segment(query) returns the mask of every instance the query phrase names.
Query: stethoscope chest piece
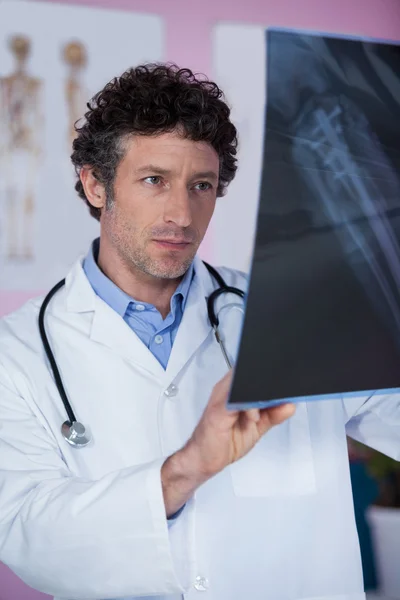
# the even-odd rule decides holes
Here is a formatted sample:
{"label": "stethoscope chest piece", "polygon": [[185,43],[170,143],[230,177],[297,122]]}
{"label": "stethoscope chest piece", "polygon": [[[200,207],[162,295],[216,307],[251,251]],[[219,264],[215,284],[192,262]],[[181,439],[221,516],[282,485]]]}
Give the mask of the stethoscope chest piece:
{"label": "stethoscope chest piece", "polygon": [[85,426],[81,423],[76,421],[72,423],[70,421],[66,421],[62,424],[61,431],[64,438],[71,446],[78,447],[84,447],[88,445],[92,439],[86,430]]}

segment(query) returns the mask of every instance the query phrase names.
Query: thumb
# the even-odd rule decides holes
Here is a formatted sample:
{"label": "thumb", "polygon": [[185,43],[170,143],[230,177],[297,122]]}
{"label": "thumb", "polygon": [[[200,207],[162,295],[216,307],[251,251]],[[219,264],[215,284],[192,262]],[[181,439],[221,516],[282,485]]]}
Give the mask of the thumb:
{"label": "thumb", "polygon": [[291,403],[286,403],[268,408],[265,408],[260,411],[261,421],[266,422],[272,427],[280,424],[294,415],[296,408],[295,404]]}
{"label": "thumb", "polygon": [[214,386],[213,394],[214,404],[222,404],[224,405],[227,399],[232,381],[232,369]]}

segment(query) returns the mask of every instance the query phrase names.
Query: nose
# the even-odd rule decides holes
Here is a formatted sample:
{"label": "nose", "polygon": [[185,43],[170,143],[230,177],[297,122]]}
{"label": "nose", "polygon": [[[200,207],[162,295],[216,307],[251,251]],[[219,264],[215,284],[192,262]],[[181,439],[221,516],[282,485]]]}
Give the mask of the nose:
{"label": "nose", "polygon": [[164,208],[164,221],[168,223],[174,222],[173,223],[182,228],[190,226],[192,222],[192,216],[190,198],[190,194],[187,188],[182,186],[182,187],[171,189],[166,200]]}

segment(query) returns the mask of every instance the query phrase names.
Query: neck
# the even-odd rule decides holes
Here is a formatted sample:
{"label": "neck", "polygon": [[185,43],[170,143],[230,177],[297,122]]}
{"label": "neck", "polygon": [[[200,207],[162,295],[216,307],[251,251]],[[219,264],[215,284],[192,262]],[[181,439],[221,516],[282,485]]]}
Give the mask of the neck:
{"label": "neck", "polygon": [[98,266],[108,278],[128,295],[138,301],[153,305],[161,314],[164,320],[170,311],[170,305],[171,299],[179,284],[182,278],[174,279],[161,279],[145,273],[129,265],[110,247],[102,240],[100,246],[98,261]]}

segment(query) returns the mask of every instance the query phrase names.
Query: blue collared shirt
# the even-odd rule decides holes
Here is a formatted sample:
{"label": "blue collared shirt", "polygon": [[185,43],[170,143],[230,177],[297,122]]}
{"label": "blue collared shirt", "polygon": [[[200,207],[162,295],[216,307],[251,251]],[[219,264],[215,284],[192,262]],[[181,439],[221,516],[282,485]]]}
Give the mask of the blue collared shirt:
{"label": "blue collared shirt", "polygon": [[153,305],[137,301],[124,292],[105,275],[97,265],[97,258],[99,250],[99,239],[96,239],[84,261],[83,265],[84,271],[91,285],[98,296],[120,315],[153,354],[165,369],[167,365],[175,338],[182,318],[194,272],[193,263],[188,270],[171,299],[170,312],[165,319]]}

